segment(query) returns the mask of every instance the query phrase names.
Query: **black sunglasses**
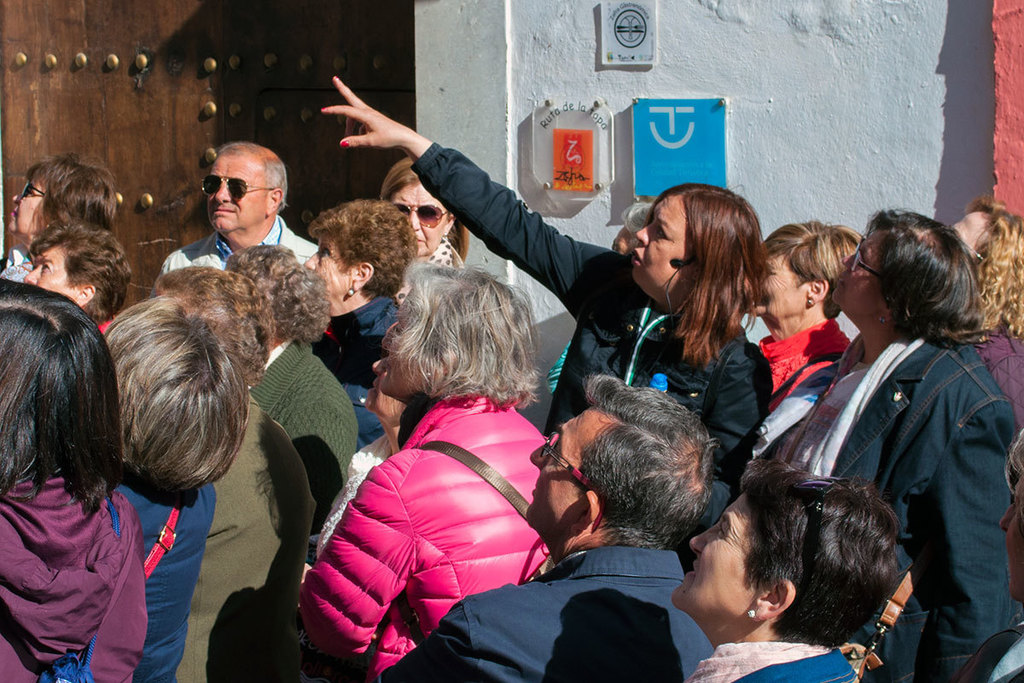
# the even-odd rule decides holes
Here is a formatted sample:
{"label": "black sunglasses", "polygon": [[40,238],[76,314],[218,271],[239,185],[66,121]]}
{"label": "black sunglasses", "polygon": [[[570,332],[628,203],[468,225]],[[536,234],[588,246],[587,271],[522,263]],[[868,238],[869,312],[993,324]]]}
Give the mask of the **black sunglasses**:
{"label": "black sunglasses", "polygon": [[202,191],[207,195],[211,196],[217,193],[220,189],[223,183],[226,182],[229,194],[234,201],[240,201],[249,191],[277,189],[270,187],[248,187],[246,181],[238,178],[231,178],[214,175],[208,175],[202,181]]}
{"label": "black sunglasses", "polygon": [[22,199],[29,197],[43,197],[46,193],[33,185],[31,182],[26,182],[24,187],[19,196]]}
{"label": "black sunglasses", "polygon": [[446,213],[440,207],[429,205],[422,205],[417,207],[396,203],[394,204],[404,215],[409,216],[414,210],[420,223],[429,227],[436,225],[443,217]]}
{"label": "black sunglasses", "polygon": [[802,481],[792,485],[789,490],[793,495],[803,501],[808,518],[803,544],[802,553],[803,574],[799,593],[802,595],[809,585],[814,572],[816,555],[818,551],[820,542],[820,532],[825,496],[833,487],[836,480],[831,478]]}

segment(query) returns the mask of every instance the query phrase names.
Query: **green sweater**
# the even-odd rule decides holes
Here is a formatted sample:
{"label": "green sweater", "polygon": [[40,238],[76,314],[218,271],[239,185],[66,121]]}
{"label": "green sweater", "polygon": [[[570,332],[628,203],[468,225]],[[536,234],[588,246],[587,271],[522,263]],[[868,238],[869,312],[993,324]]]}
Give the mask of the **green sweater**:
{"label": "green sweater", "polygon": [[318,358],[313,355],[309,344],[293,342],[269,366],[261,383],[250,390],[252,396],[260,407],[282,426],[291,439],[304,464],[316,507],[310,532],[314,534],[319,532],[337,494],[342,488],[351,458],[356,449],[357,425],[350,398],[337,380]]}

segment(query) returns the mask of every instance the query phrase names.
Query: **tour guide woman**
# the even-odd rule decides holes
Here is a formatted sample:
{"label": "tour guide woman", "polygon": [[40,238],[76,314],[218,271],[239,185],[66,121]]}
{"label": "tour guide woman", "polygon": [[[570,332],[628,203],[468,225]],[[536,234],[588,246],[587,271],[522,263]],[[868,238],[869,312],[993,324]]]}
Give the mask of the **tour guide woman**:
{"label": "tour guide woman", "polygon": [[577,321],[548,417],[548,431],[586,409],[583,379],[592,373],[615,375],[634,386],[646,386],[655,372],[667,375],[669,393],[685,407],[699,412],[711,435],[719,440],[714,494],[707,519],[724,509],[750,451],[749,434],[766,412],[771,389],[770,369],[755,345],[748,343],[741,322],[763,299],[766,261],[758,219],[747,201],[726,189],[690,183],[665,190],[655,201],[645,226],[635,234],[639,243],[629,257],[564,236],[527,209],[511,190],[491,181],[487,174],[456,150],[443,148],[367,106],[337,77],[334,86],[350,104],[325,107],[324,114],[341,114],[362,125],[364,134],[343,138],[341,147],[402,148],[415,162],[413,167],[427,189],[495,253],[512,261],[556,294]]}

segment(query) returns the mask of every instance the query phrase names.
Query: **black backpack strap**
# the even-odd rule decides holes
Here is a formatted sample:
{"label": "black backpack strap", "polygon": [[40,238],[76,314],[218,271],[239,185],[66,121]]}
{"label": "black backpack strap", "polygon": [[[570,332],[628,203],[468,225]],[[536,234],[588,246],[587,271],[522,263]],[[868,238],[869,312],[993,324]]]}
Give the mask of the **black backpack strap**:
{"label": "black backpack strap", "polygon": [[445,454],[460,462],[476,473],[502,495],[525,520],[528,504],[526,499],[496,470],[477,456],[469,451],[449,442],[443,441],[432,441],[418,447],[425,450],[431,450]]}

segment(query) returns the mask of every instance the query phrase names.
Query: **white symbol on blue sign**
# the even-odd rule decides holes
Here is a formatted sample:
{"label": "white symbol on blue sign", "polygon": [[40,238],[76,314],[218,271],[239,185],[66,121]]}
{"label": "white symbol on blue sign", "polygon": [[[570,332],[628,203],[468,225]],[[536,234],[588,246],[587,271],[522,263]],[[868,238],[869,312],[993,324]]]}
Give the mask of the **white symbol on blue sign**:
{"label": "white symbol on blue sign", "polygon": [[669,187],[688,182],[704,183],[724,187],[726,183],[726,141],[725,130],[726,108],[720,98],[709,99],[637,100],[633,107],[634,192],[638,195],[656,196]]}
{"label": "white symbol on blue sign", "polygon": [[[685,114],[694,112],[694,108],[689,106],[665,107],[656,107],[652,106],[649,110],[652,114],[668,114],[668,135],[671,137],[675,135],[676,121],[675,113]],[[671,142],[662,138],[657,129],[655,121],[650,121],[650,128],[652,135],[659,144],[669,149],[677,149],[685,145],[690,139],[693,134],[695,126],[694,122],[690,120],[686,133],[682,139]]]}

